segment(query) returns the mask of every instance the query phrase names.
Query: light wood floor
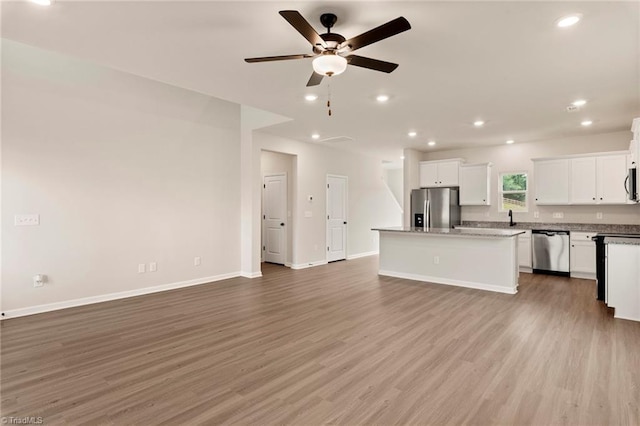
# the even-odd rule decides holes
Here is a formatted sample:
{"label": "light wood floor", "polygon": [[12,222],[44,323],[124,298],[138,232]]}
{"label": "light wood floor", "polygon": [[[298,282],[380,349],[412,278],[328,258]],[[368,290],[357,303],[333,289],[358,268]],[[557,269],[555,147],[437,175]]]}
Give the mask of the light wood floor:
{"label": "light wood floor", "polygon": [[640,323],[613,319],[611,313],[595,300],[594,281],[522,274],[519,294],[513,296],[377,276],[376,256],[297,271],[265,264],[263,279],[236,279],[174,291],[3,321],[1,370],[2,416],[43,416],[45,424],[192,424],[196,423],[277,424],[557,424],[640,425]]}

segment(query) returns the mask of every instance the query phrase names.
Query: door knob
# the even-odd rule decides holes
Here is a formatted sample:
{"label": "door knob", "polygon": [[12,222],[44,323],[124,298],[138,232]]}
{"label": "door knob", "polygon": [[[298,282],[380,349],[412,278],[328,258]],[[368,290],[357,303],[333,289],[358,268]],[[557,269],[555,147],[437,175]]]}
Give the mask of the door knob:
{"label": "door knob", "polygon": [[284,223],[280,223],[280,226],[285,226],[285,224]]}
{"label": "door knob", "polygon": [[342,223],[346,225],[348,223],[345,221]]}

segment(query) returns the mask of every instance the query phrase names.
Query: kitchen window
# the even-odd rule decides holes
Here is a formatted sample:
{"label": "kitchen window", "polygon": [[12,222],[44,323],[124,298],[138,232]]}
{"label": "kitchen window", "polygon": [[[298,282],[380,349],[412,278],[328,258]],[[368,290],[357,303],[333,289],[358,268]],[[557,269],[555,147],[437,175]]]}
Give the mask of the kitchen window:
{"label": "kitchen window", "polygon": [[499,175],[499,193],[500,211],[506,211],[511,210],[515,212],[528,212],[528,195],[527,172],[506,172]]}

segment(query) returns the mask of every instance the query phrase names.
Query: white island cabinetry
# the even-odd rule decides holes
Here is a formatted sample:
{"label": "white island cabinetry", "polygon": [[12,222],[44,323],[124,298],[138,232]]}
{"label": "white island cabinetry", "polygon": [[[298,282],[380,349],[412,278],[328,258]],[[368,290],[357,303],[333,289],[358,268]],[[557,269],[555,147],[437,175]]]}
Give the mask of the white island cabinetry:
{"label": "white island cabinetry", "polygon": [[614,317],[627,320],[640,321],[640,244],[637,243],[638,239],[614,238],[605,238],[607,256],[606,279],[608,296],[607,301],[608,306],[615,309]]}
{"label": "white island cabinetry", "polygon": [[518,279],[518,259],[517,236],[525,231],[482,229],[431,229],[424,231],[420,228],[399,228],[373,229],[380,232],[379,247],[379,275],[499,292],[513,294],[517,293]]}

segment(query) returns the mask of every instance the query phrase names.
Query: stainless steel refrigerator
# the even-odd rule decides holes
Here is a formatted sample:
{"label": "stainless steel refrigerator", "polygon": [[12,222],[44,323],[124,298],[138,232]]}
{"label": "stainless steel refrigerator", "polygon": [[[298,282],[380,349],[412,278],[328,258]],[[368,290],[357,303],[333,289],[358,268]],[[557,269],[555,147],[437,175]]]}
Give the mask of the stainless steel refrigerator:
{"label": "stainless steel refrigerator", "polygon": [[[459,190],[456,186],[449,188],[428,188],[412,190],[411,195],[411,227],[426,228],[426,224],[430,228],[450,228],[461,223],[461,212],[459,202]],[[425,219],[425,212],[427,216]]]}

